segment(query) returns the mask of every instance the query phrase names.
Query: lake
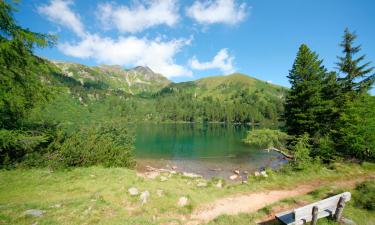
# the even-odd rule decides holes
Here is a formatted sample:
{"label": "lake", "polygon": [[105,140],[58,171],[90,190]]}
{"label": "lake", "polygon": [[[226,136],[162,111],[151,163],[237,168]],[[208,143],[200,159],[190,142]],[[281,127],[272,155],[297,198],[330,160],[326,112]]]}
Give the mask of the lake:
{"label": "lake", "polygon": [[281,159],[280,154],[275,152],[269,152],[256,148],[252,148],[241,141],[245,137],[248,130],[255,129],[250,126],[240,125],[214,124],[212,123],[206,124],[195,124],[191,123],[179,124],[152,124],[142,123],[137,125],[136,132],[135,154],[138,164],[138,169],[141,169],[148,165],[159,168],[169,168],[176,165],[179,171],[191,172],[200,174],[207,178],[218,176],[226,178],[233,174],[234,169],[246,170],[250,172],[258,170],[261,167],[276,167],[285,161]]}

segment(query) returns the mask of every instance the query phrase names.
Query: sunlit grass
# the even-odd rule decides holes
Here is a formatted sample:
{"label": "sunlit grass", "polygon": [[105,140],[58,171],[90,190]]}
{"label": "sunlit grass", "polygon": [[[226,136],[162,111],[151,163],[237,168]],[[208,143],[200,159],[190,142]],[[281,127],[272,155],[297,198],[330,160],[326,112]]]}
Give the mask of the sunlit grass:
{"label": "sunlit grass", "polygon": [[[151,180],[137,176],[135,171],[122,168],[103,168],[99,167],[79,168],[51,172],[46,169],[0,171],[0,224],[31,224],[35,222],[42,224],[158,224],[170,221],[180,221],[199,205],[210,202],[218,198],[238,193],[243,193],[273,189],[290,188],[298,184],[311,182],[311,180],[344,180],[350,178],[364,176],[373,173],[373,166],[369,164],[362,166],[354,164],[337,164],[329,168],[314,166],[307,171],[278,173],[269,171],[269,178],[250,177],[248,185],[235,184],[227,185],[220,189],[215,186],[215,182],[209,183],[207,187],[197,187],[198,180],[185,178],[179,175],[169,176],[167,181],[161,182],[159,178]],[[141,192],[146,190],[150,192],[150,198],[146,204],[142,206],[139,197],[131,197],[128,192],[129,187],[135,187]],[[45,211],[43,217],[37,218],[23,216],[24,211],[30,209],[37,209]],[[186,196],[190,202],[184,207],[178,207],[177,203],[180,196]],[[255,218],[254,215],[238,215],[238,219],[249,220],[249,216]],[[160,189],[164,191],[163,197],[159,197],[156,192]],[[322,197],[315,194],[316,198]]]}

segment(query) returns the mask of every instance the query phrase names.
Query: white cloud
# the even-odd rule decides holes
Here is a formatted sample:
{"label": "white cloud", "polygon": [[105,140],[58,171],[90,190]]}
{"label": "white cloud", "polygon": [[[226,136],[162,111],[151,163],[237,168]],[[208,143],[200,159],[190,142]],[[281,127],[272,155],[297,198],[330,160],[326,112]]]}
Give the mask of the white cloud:
{"label": "white cloud", "polygon": [[229,74],[234,72],[234,68],[233,63],[234,57],[230,56],[227,49],[221,49],[215,56],[212,60],[213,61],[205,62],[199,62],[199,60],[194,56],[190,61],[190,67],[196,70],[219,69],[225,74]]}
{"label": "white cloud", "polygon": [[66,27],[72,30],[76,34],[81,37],[85,36],[84,27],[79,18],[69,7],[73,2],[69,0],[51,0],[49,4],[38,7],[38,12],[41,14],[45,15],[50,20],[56,23]]}
{"label": "white cloud", "polygon": [[234,0],[197,0],[189,7],[186,10],[187,15],[199,23],[203,24],[207,24],[222,23],[230,25],[234,25],[244,20],[246,16],[247,12],[247,7],[246,3],[236,4]]}
{"label": "white cloud", "polygon": [[79,42],[74,44],[70,43],[65,43],[60,45],[59,48],[64,54],[80,58],[91,58],[101,63],[137,66],[148,66],[153,70],[166,76],[167,77],[186,76],[190,76],[192,75],[191,71],[182,66],[175,63],[174,60],[175,55],[179,52],[182,47],[190,43],[190,39],[179,39],[168,41],[156,40],[151,40],[144,38],[141,39],[133,36],[127,37],[120,37],[116,40],[109,38],[104,38],[95,34],[93,35],[88,35]]}
{"label": "white cloud", "polygon": [[129,7],[124,5],[117,5],[114,3],[107,3],[99,4],[97,13],[103,24],[105,28],[109,28],[116,27],[119,31],[124,32],[128,32],[132,33],[139,32],[151,27],[164,24],[171,27],[175,25],[179,20],[177,0],[154,0],[152,1],[135,2],[133,6]]}

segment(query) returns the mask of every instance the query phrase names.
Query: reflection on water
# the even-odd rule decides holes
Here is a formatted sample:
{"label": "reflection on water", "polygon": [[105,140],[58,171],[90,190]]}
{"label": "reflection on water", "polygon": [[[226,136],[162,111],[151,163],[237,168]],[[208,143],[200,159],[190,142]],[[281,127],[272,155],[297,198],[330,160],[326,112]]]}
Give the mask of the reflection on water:
{"label": "reflection on water", "polygon": [[175,165],[182,171],[193,172],[201,174],[206,177],[219,176],[225,177],[230,175],[232,170],[236,169],[252,171],[264,166],[276,166],[281,160],[274,160],[280,157],[279,153],[271,152],[269,153],[259,149],[252,148],[242,143],[247,131],[254,128],[250,126],[240,125],[212,124],[138,124],[136,128],[136,157],[140,166],[148,165],[156,167],[165,167]]}

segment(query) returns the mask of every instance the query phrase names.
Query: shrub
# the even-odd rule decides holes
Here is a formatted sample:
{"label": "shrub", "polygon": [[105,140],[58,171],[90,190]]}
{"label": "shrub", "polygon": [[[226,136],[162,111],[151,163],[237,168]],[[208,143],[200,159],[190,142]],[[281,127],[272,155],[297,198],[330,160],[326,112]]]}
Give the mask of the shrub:
{"label": "shrub", "polygon": [[370,180],[372,181],[366,181],[356,186],[356,187],[355,191],[353,195],[354,201],[356,206],[362,208],[369,210],[375,210],[375,180]]}
{"label": "shrub", "polygon": [[48,156],[52,166],[61,166],[65,167],[84,166],[101,165],[105,167],[133,167],[135,164],[132,154],[134,146],[134,135],[123,125],[112,123],[100,124],[102,125],[81,128],[79,131],[73,134],[69,135],[64,132],[60,131],[55,140],[50,147],[50,153]]}
{"label": "shrub", "polygon": [[43,147],[43,145],[47,143],[49,139],[47,135],[43,133],[34,133],[29,131],[15,130],[8,130],[2,129],[0,132],[0,168],[7,168],[15,166],[17,163],[22,162],[26,158],[32,154],[35,159],[35,153],[38,153]]}
{"label": "shrub", "polygon": [[310,139],[308,134],[306,133],[296,138],[294,148],[294,163],[293,161],[294,168],[299,170],[306,169],[311,163],[312,159],[310,155],[310,147],[311,147],[309,143]]}

